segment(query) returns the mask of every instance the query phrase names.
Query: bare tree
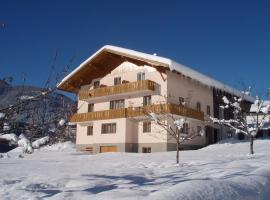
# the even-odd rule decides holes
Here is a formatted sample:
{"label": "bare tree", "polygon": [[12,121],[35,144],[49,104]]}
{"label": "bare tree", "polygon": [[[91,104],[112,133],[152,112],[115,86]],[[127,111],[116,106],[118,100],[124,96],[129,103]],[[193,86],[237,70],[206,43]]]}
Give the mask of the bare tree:
{"label": "bare tree", "polygon": [[[190,128],[189,125],[191,121],[185,117],[180,116],[169,113],[163,112],[152,112],[150,108],[143,110],[145,117],[155,123],[159,128],[159,133],[164,134],[165,134],[176,143],[176,163],[179,164],[179,160],[180,154],[181,144],[182,144],[186,141],[190,141],[196,137],[200,137],[204,135],[204,127],[199,130],[195,130]],[[162,107],[162,104],[159,106]]]}
{"label": "bare tree", "polygon": [[234,117],[230,119],[220,119],[209,117],[215,123],[224,125],[235,131],[236,135],[241,133],[245,135],[250,139],[250,154],[254,154],[254,139],[258,134],[260,130],[266,129],[266,130],[270,129],[269,123],[270,121],[269,114],[270,108],[270,104],[265,102],[258,97],[257,97],[253,104],[254,112],[246,111],[243,107],[243,100],[246,94],[247,93],[242,93],[245,94],[241,97],[233,97],[232,99],[228,99],[225,95],[222,99],[224,103],[219,107],[224,110],[229,109],[233,110]]}
{"label": "bare tree", "polygon": [[[13,143],[16,139],[19,145],[19,140],[23,140],[31,146],[31,142],[27,142],[40,130],[43,134],[47,129],[43,128],[51,124],[55,124],[55,133],[52,138],[50,136],[50,141],[57,141],[57,139],[64,137],[66,129],[67,122],[70,116],[75,112],[75,108],[69,107],[64,113],[64,115],[56,114],[58,115],[51,116],[49,112],[50,107],[51,106],[47,104],[49,100],[50,96],[54,96],[57,89],[56,84],[59,80],[60,74],[54,75],[55,65],[56,59],[58,54],[56,53],[52,63],[48,77],[43,87],[39,90],[34,93],[30,96],[24,95],[27,89],[25,86],[26,77],[24,73],[23,80],[23,85],[19,93],[19,97],[16,102],[12,105],[0,108],[0,138],[13,141]],[[18,139],[14,133],[14,132],[17,127],[11,127],[9,124],[15,119],[17,114],[23,114],[27,118],[32,119],[27,122],[26,130],[32,134],[27,137],[25,135]],[[12,82],[13,78],[7,77],[4,81]],[[63,98],[59,98],[62,100],[61,104],[65,104]],[[44,139],[38,141],[49,141]],[[62,74],[68,69],[65,68]]]}

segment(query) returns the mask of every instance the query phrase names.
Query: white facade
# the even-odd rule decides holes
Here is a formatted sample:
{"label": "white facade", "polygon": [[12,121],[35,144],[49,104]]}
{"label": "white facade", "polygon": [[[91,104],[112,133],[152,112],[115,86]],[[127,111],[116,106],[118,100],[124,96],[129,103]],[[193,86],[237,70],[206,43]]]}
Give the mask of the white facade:
{"label": "white facade", "polygon": [[[167,114],[171,114],[174,118],[186,118],[188,122],[188,131],[190,135],[197,135],[190,140],[186,141],[181,144],[181,148],[189,149],[202,147],[210,143],[213,139],[213,128],[211,124],[207,122],[207,118],[214,115],[213,88],[216,86],[221,90],[238,94],[239,92],[210,78],[165,58],[150,55],[120,48],[110,48],[106,45],[76,69],[61,82],[58,87],[64,90],[73,90],[77,87],[75,83],[81,79],[89,84],[83,84],[78,88],[79,92],[83,92],[90,95],[85,98],[78,98],[78,110],[76,116],[71,119],[77,124],[77,132],[76,143],[79,150],[88,150],[92,152],[120,151],[129,152],[148,152],[176,150],[176,142],[166,130],[145,115],[133,116],[137,109],[145,109],[144,101],[150,101],[151,106],[166,105],[169,110],[166,110]],[[99,76],[97,72],[104,69],[95,68],[91,73],[97,76],[87,81],[87,75],[80,71],[84,69],[90,68],[97,64],[96,58],[105,62],[99,61],[98,67],[111,59],[123,59],[118,66],[114,62],[115,67],[104,75]],[[143,89],[126,87],[129,83],[136,84],[141,81],[138,78],[151,81],[154,85],[154,89],[150,88]],[[173,121],[169,118],[164,118],[165,123],[173,127]],[[206,134],[200,137],[197,133],[199,129],[205,130]],[[177,68],[184,70],[183,73],[174,70]],[[69,80],[73,81],[72,87],[68,86]],[[113,58],[115,54],[118,56],[121,52],[121,57]],[[146,129],[142,127],[148,122],[152,125],[145,125]],[[93,104],[91,110],[89,110],[89,104]],[[144,62],[144,65],[137,64],[137,60],[140,63]],[[94,93],[103,90],[102,94]],[[107,49],[107,54],[101,53]],[[144,95],[149,97],[144,100]],[[117,104],[117,109],[112,105]],[[90,71],[88,77],[92,77]],[[108,130],[113,133],[105,133]],[[106,56],[109,52],[111,56]]]}

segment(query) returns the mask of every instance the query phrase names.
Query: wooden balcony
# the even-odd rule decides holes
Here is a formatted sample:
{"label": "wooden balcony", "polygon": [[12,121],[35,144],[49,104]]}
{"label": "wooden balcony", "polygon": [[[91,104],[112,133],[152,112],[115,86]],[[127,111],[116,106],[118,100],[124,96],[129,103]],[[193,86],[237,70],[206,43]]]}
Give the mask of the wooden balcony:
{"label": "wooden balcony", "polygon": [[155,86],[158,85],[154,82],[149,80],[142,80],[140,81],[135,81],[137,82],[118,84],[120,85],[109,86],[98,88],[90,90],[81,90],[79,93],[79,99],[81,100],[85,100],[94,98],[99,97],[108,96],[127,93],[132,93],[142,91],[155,91]]}
{"label": "wooden balcony", "polygon": [[140,107],[132,108],[127,108],[127,117],[137,117],[145,115],[148,113],[166,114],[173,114],[196,119],[203,121],[204,119],[204,113],[190,108],[173,104],[155,104],[157,105],[152,105]]}
{"label": "wooden balcony", "polygon": [[204,119],[204,113],[187,107],[175,105],[173,104],[155,104],[157,105],[152,105],[139,107],[129,108],[119,109],[100,111],[85,113],[78,113],[72,116],[70,120],[72,122],[80,122],[91,121],[108,119],[123,118],[127,118],[145,116],[149,113],[153,112],[159,114],[169,114],[169,113],[186,117],[191,118],[197,119],[203,121]]}
{"label": "wooden balcony", "polygon": [[90,121],[101,120],[108,119],[121,118],[125,118],[126,116],[126,109],[112,109],[114,110],[96,111],[97,112],[79,113],[75,114],[71,117],[70,122],[79,122]]}

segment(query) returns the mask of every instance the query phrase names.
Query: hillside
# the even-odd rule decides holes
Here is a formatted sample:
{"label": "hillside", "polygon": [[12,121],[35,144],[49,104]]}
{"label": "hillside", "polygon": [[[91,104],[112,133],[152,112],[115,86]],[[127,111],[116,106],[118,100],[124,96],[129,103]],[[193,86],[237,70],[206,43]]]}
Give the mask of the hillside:
{"label": "hillside", "polygon": [[[18,135],[24,133],[30,139],[34,139],[51,133],[55,133],[55,127],[57,127],[59,120],[63,118],[67,120],[74,110],[76,104],[72,100],[65,96],[56,92],[50,92],[38,87],[30,86],[13,86],[2,80],[0,82],[0,110],[6,108],[7,108],[11,105],[17,105],[15,109],[8,110],[9,114],[8,120],[2,118],[0,121],[0,134],[4,129],[4,123],[8,123],[9,129],[11,129],[7,132],[14,133]],[[4,148],[5,142],[1,141],[0,144],[0,152],[5,151],[6,147]],[[32,98],[37,96],[41,96],[41,98]],[[59,137],[59,135],[54,134],[55,137]],[[60,137],[66,137],[61,135]]]}

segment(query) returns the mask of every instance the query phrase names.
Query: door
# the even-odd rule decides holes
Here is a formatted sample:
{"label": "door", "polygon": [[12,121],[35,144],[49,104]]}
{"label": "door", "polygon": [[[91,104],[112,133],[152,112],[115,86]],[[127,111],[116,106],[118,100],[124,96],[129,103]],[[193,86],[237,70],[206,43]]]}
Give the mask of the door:
{"label": "door", "polygon": [[111,152],[117,152],[117,146],[100,146],[100,153]]}

